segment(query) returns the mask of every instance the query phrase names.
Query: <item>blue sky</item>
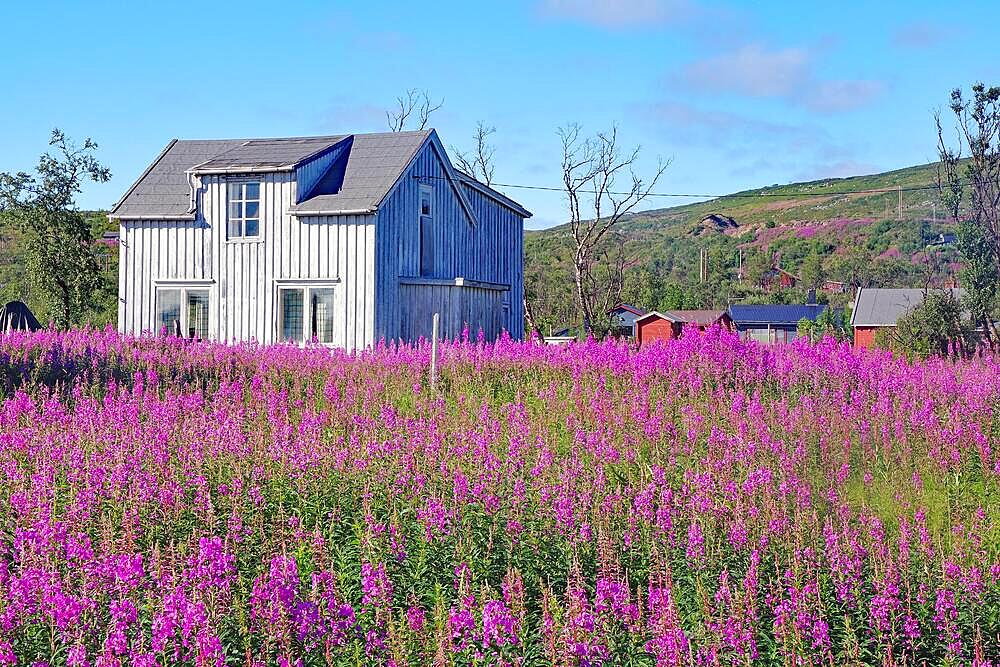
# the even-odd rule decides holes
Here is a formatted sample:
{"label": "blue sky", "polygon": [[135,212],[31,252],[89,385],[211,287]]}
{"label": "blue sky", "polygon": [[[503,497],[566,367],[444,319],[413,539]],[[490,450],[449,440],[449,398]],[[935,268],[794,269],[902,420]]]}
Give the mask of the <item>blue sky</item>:
{"label": "blue sky", "polygon": [[[495,3],[463,2],[245,2],[237,3],[80,3],[20,2],[4,7],[0,35],[0,59],[4,64],[0,110],[0,171],[33,167],[53,126],[76,138],[93,137],[114,175],[110,184],[88,186],[77,202],[85,208],[110,207],[169,139],[299,135],[385,130],[384,109],[406,88],[426,89],[445,104],[431,119],[446,145],[466,149],[478,119],[496,127],[496,182],[517,184],[559,185],[559,126],[576,121],[589,133],[617,124],[623,143],[642,145],[640,172],[652,168],[658,156],[673,160],[657,190],[669,193],[722,193],[775,183],[880,171],[931,161],[935,156],[932,112],[946,102],[950,88],[979,80],[1000,84],[1000,52],[993,47],[1000,3],[926,2],[841,3],[715,2],[696,0],[546,0]],[[564,202],[558,193],[504,189],[535,213],[529,229],[563,222]],[[646,207],[661,207],[689,200],[651,199]]]}

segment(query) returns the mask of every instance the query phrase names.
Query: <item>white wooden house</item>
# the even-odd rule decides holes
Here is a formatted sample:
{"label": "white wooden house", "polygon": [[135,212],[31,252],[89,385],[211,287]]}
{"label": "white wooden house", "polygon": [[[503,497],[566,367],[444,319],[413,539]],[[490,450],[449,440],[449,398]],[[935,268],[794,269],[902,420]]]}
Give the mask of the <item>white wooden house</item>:
{"label": "white wooden house", "polygon": [[507,330],[514,339],[523,336],[523,220],[531,214],[513,200],[453,168],[436,132],[428,131],[278,139],[171,141],[110,212],[120,224],[119,331],[134,334],[167,330],[186,336],[223,341],[315,341],[355,350],[386,340],[412,340],[429,335],[433,312],[441,313],[442,336],[457,337],[466,326],[474,337],[481,329],[488,340]]}

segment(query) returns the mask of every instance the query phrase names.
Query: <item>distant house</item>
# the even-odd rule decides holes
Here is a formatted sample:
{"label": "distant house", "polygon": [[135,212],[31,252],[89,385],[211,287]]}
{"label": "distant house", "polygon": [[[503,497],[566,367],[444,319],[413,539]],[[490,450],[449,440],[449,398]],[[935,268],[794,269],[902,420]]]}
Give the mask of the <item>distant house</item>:
{"label": "distant house", "polygon": [[466,326],[474,337],[480,329],[491,340],[505,330],[517,339],[523,336],[523,220],[531,214],[506,196],[454,168],[435,130],[408,132],[266,139],[171,141],[114,207],[109,217],[119,222],[120,247],[118,328],[126,333],[177,331],[188,337],[223,341],[294,342],[313,341],[350,350],[368,348],[382,339],[411,341],[430,334],[433,313],[439,313],[441,335],[456,338]]}
{"label": "distant house", "polygon": [[636,318],[646,314],[647,311],[625,303],[620,303],[608,311],[610,318],[610,331],[611,335],[622,337],[634,337],[635,333],[634,325]]}
{"label": "distant house", "polygon": [[819,289],[824,292],[838,294],[845,293],[848,289],[848,284],[842,281],[828,280],[824,280],[823,284],[821,285]]}
{"label": "distant house", "polygon": [[[854,347],[859,348],[869,348],[874,346],[876,332],[883,329],[890,329],[895,327],[899,319],[921,304],[925,297],[925,289],[860,288],[856,293],[851,316],[851,324],[854,330]],[[956,299],[964,298],[965,290],[961,288],[947,289]]]}
{"label": "distant house", "polygon": [[828,307],[824,304],[782,305],[746,305],[731,305],[728,310],[735,329],[739,333],[741,338],[758,341],[767,344],[791,342],[798,337],[798,324],[803,318],[814,322]]}
{"label": "distant house", "polygon": [[686,328],[695,328],[699,330],[704,330],[714,325],[719,325],[725,328],[732,328],[732,321],[725,310],[675,310],[660,312],[654,311],[638,317],[635,321],[636,340],[640,346],[646,345],[658,340],[667,340],[678,338]]}
{"label": "distant house", "polygon": [[775,266],[765,273],[762,280],[762,287],[766,289],[781,288],[794,288],[800,279],[798,277],[779,267]]}

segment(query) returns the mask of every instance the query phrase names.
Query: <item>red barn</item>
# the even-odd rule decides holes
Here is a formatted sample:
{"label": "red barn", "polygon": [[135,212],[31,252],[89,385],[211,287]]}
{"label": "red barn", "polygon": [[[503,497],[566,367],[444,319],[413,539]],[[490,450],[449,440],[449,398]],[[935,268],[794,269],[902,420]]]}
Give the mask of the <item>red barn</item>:
{"label": "red barn", "polygon": [[635,319],[636,339],[640,346],[659,340],[668,340],[680,337],[685,327],[695,327],[702,331],[711,326],[718,324],[728,329],[732,329],[732,321],[726,311],[720,310],[677,310],[661,312],[654,311]]}

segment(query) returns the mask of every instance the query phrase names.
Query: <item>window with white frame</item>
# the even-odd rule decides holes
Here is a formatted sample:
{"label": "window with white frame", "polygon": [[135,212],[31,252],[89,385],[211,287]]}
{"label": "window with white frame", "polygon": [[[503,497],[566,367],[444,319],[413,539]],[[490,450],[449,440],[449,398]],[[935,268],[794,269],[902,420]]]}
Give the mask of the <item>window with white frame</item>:
{"label": "window with white frame", "polygon": [[209,290],[203,287],[185,286],[165,286],[156,288],[156,332],[203,340],[208,338],[209,326]]}
{"label": "window with white frame", "polygon": [[434,275],[434,239],[433,216],[433,188],[429,185],[421,184],[419,190],[419,275],[427,277]]}
{"label": "window with white frame", "polygon": [[330,286],[290,286],[278,288],[278,326],[279,340],[286,342],[302,342],[306,340],[327,344],[334,342],[334,288]]}
{"label": "window with white frame", "polygon": [[260,214],[260,183],[256,181],[229,181],[227,185],[228,217],[227,228],[229,239],[255,238],[259,236]]}

